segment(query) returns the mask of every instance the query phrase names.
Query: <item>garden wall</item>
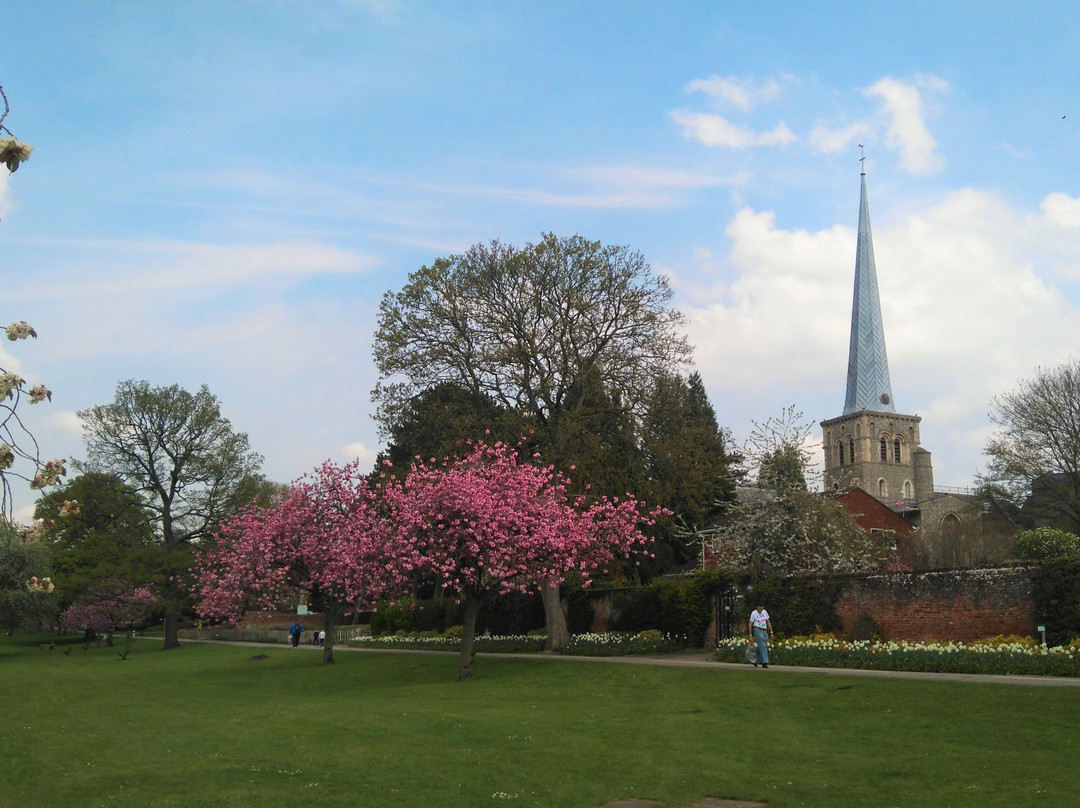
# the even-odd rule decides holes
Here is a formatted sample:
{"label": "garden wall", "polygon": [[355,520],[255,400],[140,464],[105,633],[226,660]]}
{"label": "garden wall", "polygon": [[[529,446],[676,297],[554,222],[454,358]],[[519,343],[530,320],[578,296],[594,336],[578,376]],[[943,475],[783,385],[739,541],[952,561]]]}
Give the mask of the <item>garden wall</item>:
{"label": "garden wall", "polygon": [[1032,584],[1032,568],[1027,565],[987,569],[963,569],[918,573],[891,573],[850,577],[844,585],[836,606],[845,634],[855,635],[855,620],[861,614],[867,615],[877,623],[884,637],[891,640],[931,641],[969,641],[1001,635],[1033,635],[1037,629]]}

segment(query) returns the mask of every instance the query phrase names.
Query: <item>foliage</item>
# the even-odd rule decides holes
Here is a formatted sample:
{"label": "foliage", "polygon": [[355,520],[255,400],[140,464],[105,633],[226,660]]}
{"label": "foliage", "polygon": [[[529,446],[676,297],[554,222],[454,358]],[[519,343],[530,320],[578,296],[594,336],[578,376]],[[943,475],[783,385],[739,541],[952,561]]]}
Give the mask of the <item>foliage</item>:
{"label": "foliage", "polygon": [[8,633],[25,626],[43,627],[54,618],[56,610],[56,597],[51,579],[51,571],[47,549],[38,541],[33,539],[25,540],[11,526],[0,521],[0,626]]}
{"label": "foliage", "polygon": [[818,631],[830,631],[839,630],[841,623],[836,607],[843,585],[842,581],[828,577],[797,576],[788,578],[754,579],[752,595],[747,595],[746,612],[742,617],[748,621],[750,609],[760,603],[764,604],[769,612],[777,635],[808,634]]}
{"label": "foliage", "polygon": [[1041,527],[1024,531],[1016,535],[1013,546],[1016,557],[1023,559],[1048,559],[1063,556],[1080,556],[1080,537],[1071,532],[1045,527]]}
{"label": "foliage", "polygon": [[475,245],[462,255],[441,258],[411,274],[407,285],[399,292],[387,292],[381,303],[374,352],[381,379],[373,394],[384,429],[394,423],[411,398],[443,382],[453,382],[473,392],[486,394],[508,409],[532,416],[554,444],[561,416],[581,404],[569,394],[580,381],[592,377],[605,389],[618,394],[631,410],[637,409],[656,374],[679,364],[691,354],[681,330],[682,316],[669,307],[672,293],[665,278],[656,276],[640,254],[623,247],[606,247],[578,236],[563,238],[545,233],[539,243],[517,248],[497,242]]}
{"label": "foliage", "polygon": [[1066,643],[1080,636],[1080,557],[1073,556],[1046,560],[1032,571],[1032,594],[1038,621],[1046,626],[1046,641],[1053,645]]}
{"label": "foliage", "polygon": [[406,473],[411,462],[417,458],[428,460],[468,453],[470,440],[516,441],[524,431],[521,417],[497,403],[487,394],[472,391],[453,382],[443,382],[420,392],[409,399],[389,428],[389,445],[379,461],[388,460],[394,472]]}
{"label": "foliage", "polygon": [[[20,478],[29,482],[32,489],[40,489],[57,483],[66,472],[64,459],[51,460],[43,464],[40,459],[37,442],[24,423],[18,408],[24,399],[32,405],[51,399],[51,391],[41,385],[29,387],[25,379],[0,367],[0,519],[10,520],[12,504],[11,497],[11,478]],[[8,326],[6,330],[7,338],[12,341],[38,337],[36,331],[24,321],[17,321]],[[18,460],[28,461],[32,468],[32,476],[28,477],[16,470],[15,465]]]}
{"label": "foliage", "polygon": [[92,631],[96,633],[107,634],[120,630],[131,630],[140,626],[145,620],[148,608],[155,604],[155,599],[149,590],[142,588],[132,588],[125,590],[104,590],[85,593],[78,602],[68,607],[60,616],[60,627],[67,632],[79,632]]}
{"label": "foliage", "polygon": [[[40,489],[56,483],[66,472],[63,459],[53,459],[42,464],[36,440],[24,423],[18,407],[24,399],[31,405],[50,400],[53,393],[43,385],[28,386],[26,380],[0,366],[0,521],[10,522],[12,511],[11,478],[27,480],[33,489]],[[22,163],[30,158],[33,147],[18,140],[3,123],[10,111],[6,94],[0,85],[0,99],[4,105],[0,116],[0,161],[13,174]],[[25,321],[14,321],[5,330],[7,340],[14,341],[37,338],[37,331]],[[30,477],[14,468],[17,460],[28,461],[31,467]]]}
{"label": "foliage", "polygon": [[[371,630],[373,635],[393,634],[400,630],[431,631],[443,632],[464,619],[462,604],[450,598],[440,597],[427,599],[404,598],[380,603],[371,619]],[[515,591],[488,597],[481,605],[477,618],[477,631],[499,635],[515,635],[538,631],[545,635],[543,606],[537,593]]]}
{"label": "foliage", "polygon": [[734,499],[737,464],[742,457],[731,448],[731,435],[719,426],[699,373],[693,372],[687,380],[676,374],[663,374],[656,380],[641,427],[641,443],[647,482],[643,490],[649,501],[662,505],[673,513],[671,520],[662,520],[657,539],[673,546],[673,561],[681,565],[696,555],[695,532],[716,524]]}
{"label": "foliage", "polygon": [[386,477],[384,495],[392,529],[384,549],[388,587],[397,590],[419,581],[433,583],[437,592],[460,599],[465,606],[460,678],[469,678],[476,617],[482,601],[491,595],[556,587],[571,572],[583,582],[614,559],[647,548],[648,542],[637,526],[654,520],[656,513],[642,513],[636,500],[569,498],[564,477],[551,468],[524,463],[514,449],[500,442],[490,447],[480,442],[467,457],[435,464],[414,462],[404,480]]}
{"label": "foliage", "polygon": [[994,398],[990,418],[1000,429],[988,440],[985,451],[989,458],[987,470],[980,480],[988,490],[997,494],[1032,526],[1052,526],[1075,532],[1080,531],[1080,359],[1052,369],[1039,368],[1033,378],[1022,381],[1017,389]]}
{"label": "foliage", "polygon": [[742,499],[729,513],[727,539],[735,568],[757,576],[778,576],[800,574],[846,573],[880,569],[888,555],[884,536],[863,531],[844,507],[830,498],[807,491],[807,477],[811,454],[808,443],[811,426],[794,407],[787,407],[780,416],[755,424],[743,451],[755,476],[757,496]]}
{"label": "foliage", "polygon": [[44,495],[37,503],[34,516],[41,521],[44,529],[43,539],[51,554],[55,582],[63,598],[69,602],[76,602],[81,595],[92,590],[145,586],[153,582],[162,563],[160,547],[154,540],[150,516],[133,489],[112,473],[87,472],[68,481],[62,488]]}
{"label": "foliage", "polygon": [[222,521],[214,548],[198,555],[198,590],[202,615],[236,620],[252,597],[265,609],[301,593],[309,594],[311,607],[323,615],[329,640],[324,647],[324,662],[333,662],[333,625],[338,616],[350,609],[372,606],[387,589],[382,552],[386,529],[376,494],[356,460],[342,468],[328,460],[309,477],[302,477],[268,506],[262,508],[256,503]]}
{"label": "foliage", "polygon": [[388,635],[394,635],[402,631],[412,632],[417,630],[416,611],[416,601],[410,597],[396,600],[379,602],[371,618],[370,625],[371,637],[380,637]]}
{"label": "foliage", "polygon": [[592,599],[605,596],[612,600],[612,616],[608,626],[609,632],[638,634],[643,631],[660,631],[669,642],[677,643],[681,647],[700,647],[713,617],[713,597],[716,593],[728,590],[732,585],[732,575],[720,570],[700,570],[691,575],[658,579],[645,586],[623,590],[609,591],[601,589],[572,592],[569,599],[570,622],[576,635],[591,632],[593,614]]}
{"label": "foliage", "polygon": [[846,573],[879,570],[887,556],[884,536],[860,530],[849,512],[840,504],[828,497],[791,488],[785,495],[765,501],[741,503],[732,510],[729,539],[734,549],[734,566],[757,576]]}
{"label": "foliage", "polygon": [[194,395],[176,386],[153,388],[145,381],[126,381],[118,384],[114,402],[80,411],[89,457],[84,469],[115,474],[135,491],[155,523],[155,533],[165,548],[160,595],[166,605],[165,648],[177,647],[177,617],[184,600],[182,575],[192,566],[191,547],[208,537],[236,504],[236,490],[249,483],[261,464],[261,457],[250,450],[246,434],[234,431],[230,422],[221,415],[218,399],[204,386]]}
{"label": "foliage", "polygon": [[771,417],[762,422],[752,421],[753,428],[743,448],[743,453],[758,487],[776,496],[783,496],[790,492],[800,492],[808,490],[806,476],[813,460],[813,450],[808,444],[813,425],[792,405],[783,410],[779,416]]}

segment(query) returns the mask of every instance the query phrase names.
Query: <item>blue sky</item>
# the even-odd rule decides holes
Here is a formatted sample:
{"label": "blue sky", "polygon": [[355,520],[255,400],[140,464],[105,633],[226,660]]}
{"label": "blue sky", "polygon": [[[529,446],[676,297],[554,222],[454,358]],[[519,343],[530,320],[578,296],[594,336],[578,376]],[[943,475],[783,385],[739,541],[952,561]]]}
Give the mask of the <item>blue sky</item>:
{"label": "blue sky", "polygon": [[[4,124],[36,151],[16,175],[0,177],[0,321],[29,320],[40,339],[0,346],[0,364],[54,390],[53,402],[26,411],[46,456],[82,456],[77,410],[112,400],[118,380],[210,387],[237,429],[248,432],[270,478],[288,482],[325,459],[373,458],[380,446],[369,396],[376,379],[370,348],[379,299],[422,265],[491,238],[522,245],[546,231],[632,246],[669,276],[717,416],[741,441],[752,426],[792,404],[815,424],[842,412],[858,209],[859,143],[863,144],[893,394],[899,412],[919,414],[939,485],[967,485],[982,466],[991,398],[1034,372],[1075,358],[1080,344],[1079,7],[1071,3],[762,3],[283,1],[273,2],[90,2],[5,4],[0,77],[12,109]],[[18,489],[23,519],[34,497]]]}

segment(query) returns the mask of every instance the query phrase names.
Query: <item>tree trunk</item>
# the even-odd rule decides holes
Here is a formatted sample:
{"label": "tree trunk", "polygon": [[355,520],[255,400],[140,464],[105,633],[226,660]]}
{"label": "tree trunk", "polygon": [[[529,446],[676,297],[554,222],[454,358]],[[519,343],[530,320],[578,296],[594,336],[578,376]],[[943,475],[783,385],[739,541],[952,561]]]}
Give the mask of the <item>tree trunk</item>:
{"label": "tree trunk", "polygon": [[479,601],[475,598],[466,598],[464,605],[463,626],[459,671],[459,681],[468,681],[471,677],[471,666],[475,654],[474,649],[476,621],[479,609]]}
{"label": "tree trunk", "polygon": [[166,613],[164,620],[164,641],[162,650],[166,650],[179,647],[178,630],[178,615],[170,611]]}
{"label": "tree trunk", "polygon": [[324,612],[324,623],[325,639],[323,647],[323,660],[324,664],[334,664],[333,648],[334,642],[335,613],[333,609],[327,608]]}
{"label": "tree trunk", "polygon": [[545,649],[549,651],[559,651],[569,639],[565,613],[562,608],[559,583],[544,585],[541,592],[545,615],[545,625],[547,632],[547,639]]}

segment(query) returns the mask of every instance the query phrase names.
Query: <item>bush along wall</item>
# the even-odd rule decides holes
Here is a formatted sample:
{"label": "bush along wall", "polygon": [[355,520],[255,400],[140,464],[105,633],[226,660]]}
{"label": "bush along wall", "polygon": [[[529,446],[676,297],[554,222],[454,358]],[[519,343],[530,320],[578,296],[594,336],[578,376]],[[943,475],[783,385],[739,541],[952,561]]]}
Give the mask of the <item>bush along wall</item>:
{"label": "bush along wall", "polygon": [[[463,623],[463,607],[451,598],[407,599],[380,603],[371,619],[371,632],[374,637],[413,632],[441,632]],[[537,629],[543,629],[545,624],[542,600],[538,594],[513,592],[487,598],[481,605],[476,627],[478,634],[486,632],[500,636],[523,635]]]}
{"label": "bush along wall", "polygon": [[774,629],[778,635],[789,636],[839,631],[843,625],[836,608],[845,583],[842,579],[806,577],[754,579],[744,576],[739,579],[739,588],[744,594],[744,627],[748,622],[750,612],[761,602],[769,613]]}
{"label": "bush along wall", "polygon": [[1032,570],[1032,595],[1038,622],[1046,626],[1046,641],[1049,646],[1063,645],[1080,636],[1080,557],[1063,557],[1042,562],[1039,566]]}
{"label": "bush along wall", "polygon": [[719,570],[706,570],[684,577],[659,579],[643,587],[620,589],[591,588],[571,590],[567,596],[568,629],[572,635],[595,631],[609,631],[636,633],[656,629],[683,647],[700,647],[713,618],[713,594],[732,588],[733,575]]}

